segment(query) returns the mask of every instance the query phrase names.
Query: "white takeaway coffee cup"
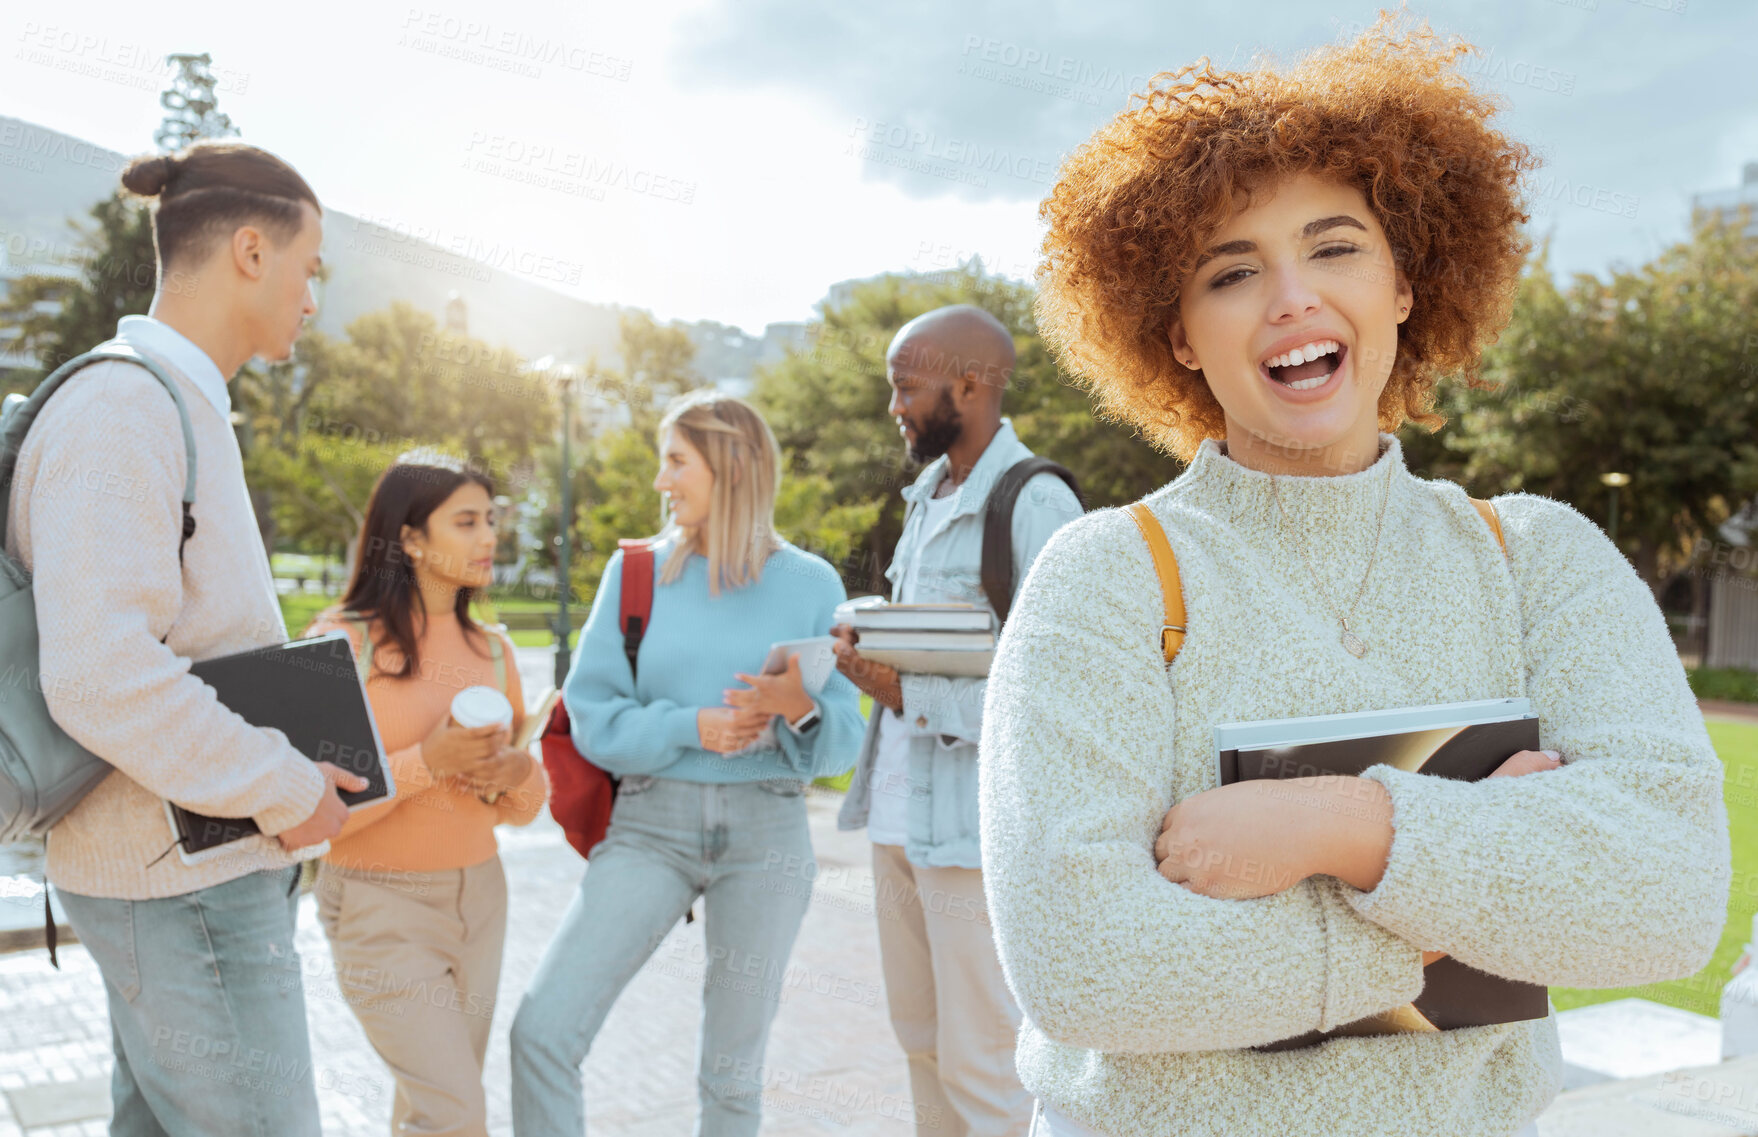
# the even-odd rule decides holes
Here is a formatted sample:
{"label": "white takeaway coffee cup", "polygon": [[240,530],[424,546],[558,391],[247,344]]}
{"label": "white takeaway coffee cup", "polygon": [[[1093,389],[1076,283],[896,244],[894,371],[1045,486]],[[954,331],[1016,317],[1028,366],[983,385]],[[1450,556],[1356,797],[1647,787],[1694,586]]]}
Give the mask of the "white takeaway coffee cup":
{"label": "white takeaway coffee cup", "polygon": [[462,728],[473,729],[498,724],[511,728],[513,718],[513,708],[504,693],[492,687],[480,685],[463,689],[455,696],[451,704],[451,716]]}

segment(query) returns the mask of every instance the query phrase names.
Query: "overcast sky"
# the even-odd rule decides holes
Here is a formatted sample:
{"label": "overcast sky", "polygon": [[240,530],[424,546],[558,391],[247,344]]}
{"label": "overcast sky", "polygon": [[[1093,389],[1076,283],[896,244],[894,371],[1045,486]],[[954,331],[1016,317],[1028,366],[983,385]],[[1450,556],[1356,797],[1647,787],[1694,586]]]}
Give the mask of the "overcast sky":
{"label": "overcast sky", "polygon": [[[427,4],[317,1],[271,7],[191,0],[169,4],[84,0],[76,8],[17,0],[0,11],[0,110],[128,153],[151,149],[166,52],[203,50],[213,55],[222,104],[248,139],[292,161],[328,205],[459,246],[509,246],[586,267],[573,291],[588,299],[644,307],[664,318],[713,318],[758,332],[769,321],[807,319],[831,282],[887,270],[935,270],[977,252],[997,271],[1029,277],[1040,232],[1035,213],[1062,156],[1118,110],[1151,74],[1203,57],[1243,68],[1260,52],[1284,60],[1371,23],[1376,3],[1329,3],[1324,17],[1299,0],[1009,0],[993,3],[814,0],[641,0],[631,3],[446,0]],[[1604,272],[1613,262],[1638,263],[1685,234],[1690,194],[1735,184],[1745,161],[1758,161],[1758,90],[1750,81],[1758,8],[1751,0],[1475,0],[1411,4],[1441,32],[1460,34],[1482,50],[1467,69],[1508,98],[1504,127],[1546,157],[1532,200],[1535,229],[1552,235],[1559,270]]]}

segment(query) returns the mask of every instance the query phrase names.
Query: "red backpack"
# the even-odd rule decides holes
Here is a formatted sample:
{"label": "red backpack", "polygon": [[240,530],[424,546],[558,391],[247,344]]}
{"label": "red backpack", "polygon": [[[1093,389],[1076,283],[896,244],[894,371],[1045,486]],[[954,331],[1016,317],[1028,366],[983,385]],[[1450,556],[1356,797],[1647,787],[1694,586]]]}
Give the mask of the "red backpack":
{"label": "red backpack", "polygon": [[[616,795],[618,779],[582,755],[572,742],[570,721],[564,701],[557,702],[540,740],[542,759],[550,784],[549,809],[571,845],[585,858],[605,837]],[[652,606],[654,554],[649,541],[620,538],[618,545],[623,552],[619,623],[632,675],[635,671],[638,648],[649,621]]]}

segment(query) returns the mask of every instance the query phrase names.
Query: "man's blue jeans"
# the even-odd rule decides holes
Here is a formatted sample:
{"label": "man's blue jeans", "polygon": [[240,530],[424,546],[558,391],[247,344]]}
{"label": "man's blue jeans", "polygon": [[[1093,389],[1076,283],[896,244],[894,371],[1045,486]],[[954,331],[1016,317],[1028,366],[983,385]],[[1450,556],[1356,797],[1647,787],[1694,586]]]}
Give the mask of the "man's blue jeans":
{"label": "man's blue jeans", "polygon": [[790,779],[716,786],[644,775],[623,777],[606,839],[593,851],[587,872],[520,1005],[511,1031],[512,1113],[517,1137],[579,1137],[585,1126],[580,1066],[616,998],[700,895],[705,895],[705,949],[699,960],[685,955],[677,966],[704,963],[703,1027],[698,1066],[699,1102],[698,1137],[754,1137],[760,1127],[764,1053],[770,1026],[786,990],[788,957],[810,901],[815,870],[802,782]]}
{"label": "man's blue jeans", "polygon": [[180,896],[138,901],[95,898],[62,892],[58,896],[78,937],[97,962],[106,983],[114,1050],[112,1137],[317,1137],[320,1129],[299,960],[294,947],[298,868],[255,873]]}

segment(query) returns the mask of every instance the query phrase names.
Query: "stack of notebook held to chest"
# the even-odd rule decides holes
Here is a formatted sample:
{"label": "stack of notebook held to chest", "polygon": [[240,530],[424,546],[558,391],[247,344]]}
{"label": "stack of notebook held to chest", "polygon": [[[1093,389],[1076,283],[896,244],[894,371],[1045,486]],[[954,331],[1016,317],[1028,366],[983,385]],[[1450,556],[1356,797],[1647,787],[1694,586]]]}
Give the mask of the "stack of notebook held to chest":
{"label": "stack of notebook held to chest", "polygon": [[[1424,775],[1473,782],[1486,778],[1514,753],[1540,747],[1539,721],[1526,698],[1505,698],[1293,718],[1218,724],[1213,730],[1218,785],[1258,779],[1286,779],[1330,775],[1356,776],[1377,763]],[[1267,1051],[1301,1049],[1341,1036],[1439,1032],[1548,1017],[1548,988],[1480,971],[1448,955],[1426,964],[1424,989],[1412,1003],[1323,1032],[1316,1031],[1252,1048]],[[1516,888],[1519,882],[1486,879],[1484,889]]]}

